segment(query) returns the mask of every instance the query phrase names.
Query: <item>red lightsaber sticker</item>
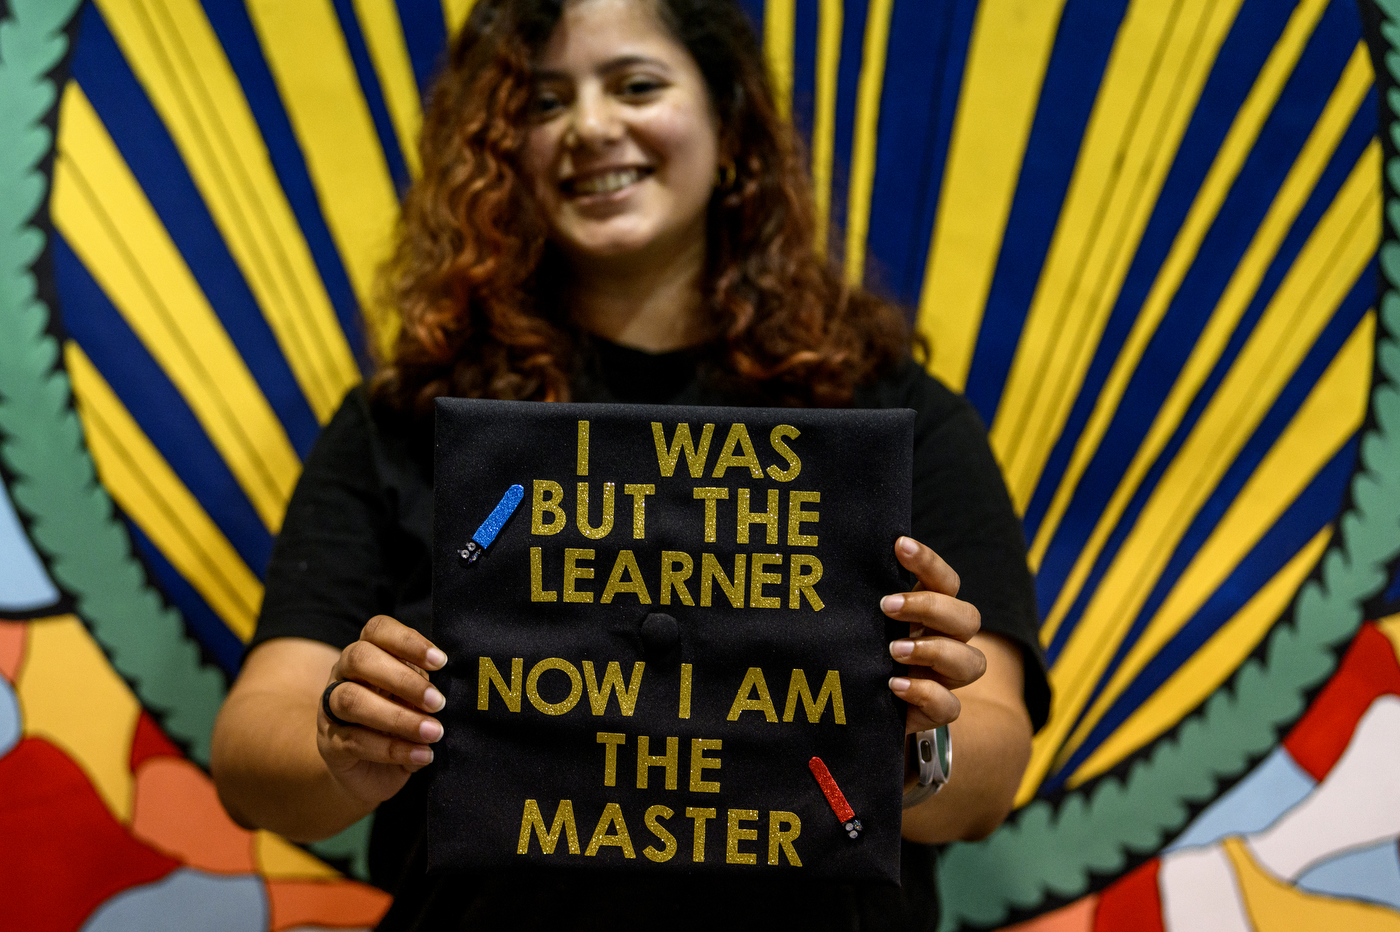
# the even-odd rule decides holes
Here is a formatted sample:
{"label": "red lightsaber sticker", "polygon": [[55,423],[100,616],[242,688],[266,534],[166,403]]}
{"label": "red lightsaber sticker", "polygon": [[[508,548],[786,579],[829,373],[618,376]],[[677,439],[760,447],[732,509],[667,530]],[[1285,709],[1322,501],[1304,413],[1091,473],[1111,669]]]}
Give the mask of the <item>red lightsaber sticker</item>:
{"label": "red lightsaber sticker", "polygon": [[833,812],[842,823],[845,830],[851,839],[857,838],[862,830],[862,826],[828,768],[820,758],[813,756],[809,762],[809,768],[819,785]]}

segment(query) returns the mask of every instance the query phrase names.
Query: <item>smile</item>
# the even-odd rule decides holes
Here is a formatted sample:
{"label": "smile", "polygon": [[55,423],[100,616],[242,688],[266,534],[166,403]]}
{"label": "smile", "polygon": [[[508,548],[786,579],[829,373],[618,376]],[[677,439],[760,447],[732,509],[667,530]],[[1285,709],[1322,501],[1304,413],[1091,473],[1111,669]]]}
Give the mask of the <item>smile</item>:
{"label": "smile", "polygon": [[613,193],[634,184],[652,173],[653,169],[642,167],[631,167],[604,171],[567,179],[560,184],[566,194],[574,196],[583,196],[607,194]]}

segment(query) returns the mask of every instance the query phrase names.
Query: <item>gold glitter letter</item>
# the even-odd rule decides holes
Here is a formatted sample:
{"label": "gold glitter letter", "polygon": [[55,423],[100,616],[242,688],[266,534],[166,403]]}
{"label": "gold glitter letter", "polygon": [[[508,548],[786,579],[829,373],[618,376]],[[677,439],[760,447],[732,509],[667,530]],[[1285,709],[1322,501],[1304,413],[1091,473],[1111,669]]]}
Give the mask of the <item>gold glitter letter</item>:
{"label": "gold glitter letter", "polygon": [[819,519],[819,512],[809,511],[802,509],[803,504],[820,502],[820,492],[812,491],[798,491],[794,490],[789,492],[787,545],[792,546],[818,546],[818,535],[801,534],[801,523],[816,523]]}
{"label": "gold glitter letter", "polygon": [[693,853],[693,863],[704,863],[705,843],[705,824],[707,820],[716,816],[716,810],[712,808],[687,807],[686,815],[694,820]]}
{"label": "gold glitter letter", "polygon": [[553,602],[557,600],[557,591],[549,590],[543,590],[542,585],[542,547],[530,547],[531,582],[531,602]]}
{"label": "gold glitter letter", "polygon": [[790,425],[778,425],[770,432],[770,443],[775,451],[789,464],[787,470],[779,470],[776,465],[770,465],[765,472],[774,480],[784,482],[793,480],[799,475],[801,468],[801,461],[784,441],[784,439],[794,439],[800,436],[800,430]]}
{"label": "gold glitter letter", "polygon": [[612,787],[616,786],[616,774],[617,746],[625,744],[626,738],[625,734],[598,732],[596,736],[597,743],[606,745],[604,768],[604,787]]}
{"label": "gold glitter letter", "polygon": [[813,554],[791,554],[790,558],[789,609],[798,609],[801,605],[801,597],[805,595],[813,611],[820,611],[824,606],[824,602],[815,591],[815,585],[822,578],[823,568],[819,559]]}
{"label": "gold glitter letter", "polygon": [[655,484],[627,484],[623,487],[625,493],[633,498],[633,539],[640,540],[645,539],[645,496],[655,493]]}
{"label": "gold glitter letter", "polygon": [[[577,668],[567,661],[560,658],[548,658],[534,665],[526,681],[525,691],[533,706],[538,710],[548,715],[562,715],[573,709],[582,695],[582,682]],[[538,682],[542,673],[550,670],[557,670],[567,674],[571,684],[568,696],[559,703],[549,703],[541,697],[538,690]]]}
{"label": "gold glitter letter", "polygon": [[607,481],[603,485],[603,499],[601,523],[595,528],[590,525],[589,512],[589,483],[580,481],[577,485],[576,502],[576,524],[581,534],[590,539],[602,539],[610,533],[614,524],[615,492],[615,484]]}
{"label": "gold glitter letter", "polygon": [[762,588],[764,584],[781,583],[782,579],[781,574],[764,572],[764,567],[771,565],[782,565],[782,554],[767,554],[753,553],[751,557],[750,586],[750,608],[781,608],[781,598],[777,596],[765,596]]}
{"label": "gold glitter letter", "polygon": [[538,835],[542,852],[548,855],[553,854],[562,830],[565,836],[569,853],[577,855],[580,851],[571,800],[562,800],[557,808],[552,828],[546,831],[541,813],[537,801],[528,798],[525,802],[517,850],[518,854],[528,854],[531,829]]}
{"label": "gold glitter letter", "polygon": [[[632,550],[624,549],[618,553],[600,601],[604,604],[610,604],[614,596],[619,593],[630,593],[637,597],[640,604],[647,605],[651,604],[651,599]],[[623,581],[623,570],[627,571],[628,581]]]}
{"label": "gold glitter letter", "polygon": [[756,864],[756,854],[748,852],[739,852],[738,845],[740,841],[757,839],[758,835],[757,829],[740,828],[740,823],[758,821],[758,810],[748,810],[728,809],[727,813],[726,864]]}
{"label": "gold glitter letter", "polygon": [[619,706],[623,716],[630,717],[634,712],[644,669],[644,662],[638,661],[633,664],[630,685],[624,688],[620,665],[616,660],[608,662],[600,688],[596,679],[593,662],[587,660],[582,663],[585,681],[587,685],[589,704],[595,717],[605,715],[609,694],[616,691]]}
{"label": "gold glitter letter", "polygon": [[651,767],[665,767],[665,789],[674,791],[677,787],[678,759],[679,738],[675,737],[666,737],[666,753],[662,755],[650,755],[649,736],[639,734],[637,748],[637,789],[647,789],[649,771]]}
{"label": "gold glitter letter", "polygon": [[[720,781],[705,781],[703,770],[721,768],[721,761],[717,758],[708,758],[703,755],[706,750],[722,750],[722,739],[710,739],[692,738],[691,743],[689,788],[691,792],[720,792]],[[714,813],[712,809],[709,814],[713,817]]]}
{"label": "gold glitter letter", "polygon": [[[776,867],[779,863],[779,850],[783,853],[792,866],[801,868],[802,864],[792,843],[799,837],[801,830],[801,820],[795,813],[775,810],[769,814],[768,849],[767,863]],[[786,824],[786,829],[780,828]]]}
{"label": "gold glitter letter", "polygon": [[688,663],[682,663],[681,668],[679,702],[679,710],[678,719],[689,719],[690,714],[692,679],[692,665]]}
{"label": "gold glitter letter", "polygon": [[707,552],[702,554],[700,606],[711,607],[712,585],[716,580],[734,608],[744,608],[746,566],[747,554],[736,554],[734,576],[732,583],[727,577],[714,555]]}
{"label": "gold glitter letter", "polygon": [[[717,459],[712,478],[722,478],[728,468],[747,467],[753,479],[762,479],[764,475],[745,425],[741,423],[736,423],[731,426],[730,431]],[[736,446],[742,447],[742,455],[735,455]]]}
{"label": "gold glitter letter", "polygon": [[576,590],[576,584],[578,580],[593,579],[594,569],[577,565],[579,560],[593,560],[596,552],[591,549],[583,549],[565,548],[564,555],[563,601],[567,603],[592,603],[594,593]]}
{"label": "gold glitter letter", "polygon": [[579,420],[578,424],[577,443],[577,476],[586,477],[589,473],[589,438],[590,422],[586,420]]}
{"label": "gold glitter letter", "polygon": [[677,849],[676,839],[667,829],[660,824],[660,819],[670,819],[674,814],[673,810],[663,805],[652,805],[646,812],[644,819],[646,827],[662,842],[664,847],[659,850],[652,845],[643,850],[643,855],[653,862],[660,863],[670,860],[674,855]]}
{"label": "gold glitter letter", "polygon": [[[760,667],[750,667],[737,691],[736,696],[727,717],[727,721],[736,721],[743,711],[757,710],[763,712],[767,721],[773,723],[778,721],[777,713],[773,705],[763,672]],[[757,692],[757,698],[749,698],[750,693]]]}
{"label": "gold glitter letter", "polygon": [[715,542],[717,521],[715,501],[728,499],[730,491],[726,488],[708,487],[698,487],[692,490],[694,499],[704,499],[704,541],[709,542]]}
{"label": "gold glitter letter", "polygon": [[[670,605],[670,598],[673,587],[682,604],[693,607],[694,603],[684,582],[692,575],[694,566],[693,560],[686,552],[662,551],[661,560],[660,605]],[[676,570],[679,564],[680,570]]]}
{"label": "gold glitter letter", "polygon": [[481,656],[479,660],[478,691],[478,710],[487,711],[489,703],[489,687],[493,684],[511,712],[519,713],[521,709],[521,682],[523,671],[523,658],[513,658],[511,662],[511,683],[508,689],[503,678],[491,658]]}
{"label": "gold glitter letter", "polygon": [[[600,847],[609,846],[621,848],[625,858],[632,859],[636,857],[620,807],[615,803],[607,803],[587,848],[584,852],[585,856],[595,856]],[[617,829],[612,834],[608,831],[613,828]]]}
{"label": "gold glitter letter", "polygon": [[[560,503],[562,499],[562,488],[559,483],[549,480],[536,479],[533,483],[532,502],[532,535],[553,535],[562,530],[566,523],[566,518]],[[552,517],[548,525],[543,521],[546,511]]]}
{"label": "gold glitter letter", "polygon": [[754,523],[763,523],[766,527],[766,541],[770,546],[778,542],[778,526],[779,494],[777,489],[768,489],[767,494],[767,511],[752,513],[750,509],[750,489],[739,489],[737,501],[737,543],[748,544],[750,525]]}
{"label": "gold glitter letter", "polygon": [[652,422],[651,426],[658,460],[659,471],[662,477],[669,478],[673,476],[680,454],[684,451],[689,472],[692,478],[699,478],[703,475],[709,447],[713,436],[714,424],[710,423],[704,425],[698,450],[693,444],[688,423],[678,424],[673,440],[669,446],[666,442],[662,425],[658,422]]}
{"label": "gold glitter letter", "polygon": [[790,681],[783,719],[784,723],[793,721],[797,701],[800,696],[809,722],[814,723],[819,722],[825,710],[829,697],[832,704],[835,723],[842,725],[846,724],[839,672],[835,670],[828,671],[817,697],[813,700],[804,670],[794,668]]}

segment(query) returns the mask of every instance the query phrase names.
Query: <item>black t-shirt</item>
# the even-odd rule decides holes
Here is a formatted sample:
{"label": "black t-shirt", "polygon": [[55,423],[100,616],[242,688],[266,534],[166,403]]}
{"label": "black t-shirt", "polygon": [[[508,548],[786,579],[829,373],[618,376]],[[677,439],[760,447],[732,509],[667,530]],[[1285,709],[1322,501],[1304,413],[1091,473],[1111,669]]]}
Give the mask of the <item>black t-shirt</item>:
{"label": "black t-shirt", "polygon": [[[370,850],[370,878],[396,896],[382,928],[563,929],[690,928],[933,929],[937,924],[934,847],[904,843],[901,887],[762,881],[622,879],[613,874],[536,870],[431,879],[423,874],[426,770],[376,812]],[[382,612],[431,635],[432,429],[377,413],[359,387],[350,393],[313,448],[286,514],[267,574],[266,593],[253,645],[278,637],[307,637],[340,648],[354,641],[367,618]],[[1025,660],[1025,701],[1036,729],[1048,715],[1049,691],[1039,644],[1033,584],[1026,565],[1022,532],[975,410],[909,360],[885,377],[856,393],[855,407],[915,409],[912,535],[934,549],[960,574],[962,598],[979,607],[984,631],[1005,635],[1021,646]],[[690,350],[652,355],[595,339],[573,391],[577,401],[730,405],[760,401],[707,376],[702,352]]]}

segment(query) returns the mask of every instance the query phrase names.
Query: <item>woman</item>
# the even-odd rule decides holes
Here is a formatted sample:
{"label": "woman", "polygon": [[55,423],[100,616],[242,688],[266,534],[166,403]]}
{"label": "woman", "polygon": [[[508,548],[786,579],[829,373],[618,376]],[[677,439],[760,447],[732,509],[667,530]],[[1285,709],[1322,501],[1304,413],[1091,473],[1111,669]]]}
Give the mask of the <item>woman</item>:
{"label": "woman", "polygon": [[[223,802],[238,821],[302,840],[324,838],[377,810],[371,857],[372,877],[397,895],[384,927],[726,926],[921,927],[936,924],[929,843],[986,835],[1007,814],[1048,698],[1035,644],[1034,604],[1017,522],[973,412],[911,362],[903,316],[867,294],[846,288],[814,254],[808,189],[790,128],[777,118],[752,30],[732,0],[481,0],[431,97],[422,137],[423,176],[408,194],[388,291],[405,324],[395,350],[365,391],[353,391],[311,454],[274,553],[258,635],[216,725],[212,766]],[[916,407],[915,533],[949,556],[907,537],[896,542],[896,557],[920,582],[915,591],[888,595],[880,607],[916,634],[890,644],[891,655],[912,670],[889,685],[908,705],[908,733],[952,722],[958,772],[944,792],[905,811],[902,890],[706,881],[626,883],[564,873],[430,879],[422,875],[423,769],[432,759],[444,698],[423,675],[447,662],[428,638],[431,400],[442,395],[548,400]],[[329,699],[334,721],[321,708],[323,689],[344,679]]]}

